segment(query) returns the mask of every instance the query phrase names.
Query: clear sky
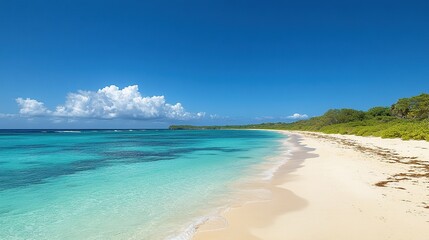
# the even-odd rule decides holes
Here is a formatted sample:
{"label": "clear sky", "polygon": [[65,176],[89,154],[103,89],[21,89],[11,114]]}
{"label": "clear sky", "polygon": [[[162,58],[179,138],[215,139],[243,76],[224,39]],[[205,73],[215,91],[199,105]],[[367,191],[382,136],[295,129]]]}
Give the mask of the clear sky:
{"label": "clear sky", "polygon": [[188,1],[60,1],[0,0],[0,128],[140,128],[165,127],[171,124],[228,124],[294,120],[290,116],[317,116],[331,108],[352,108],[364,110],[377,105],[388,106],[401,97],[407,97],[429,91],[429,1],[375,1],[304,1],[210,1],[206,0]]}

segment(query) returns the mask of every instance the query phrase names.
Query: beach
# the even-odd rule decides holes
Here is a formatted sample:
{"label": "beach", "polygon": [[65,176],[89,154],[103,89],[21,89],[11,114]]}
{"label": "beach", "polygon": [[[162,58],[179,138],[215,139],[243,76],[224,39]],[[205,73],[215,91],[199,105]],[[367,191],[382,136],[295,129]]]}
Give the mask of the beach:
{"label": "beach", "polygon": [[347,135],[281,131],[281,133],[290,136],[283,141],[291,150],[291,155],[284,165],[278,169],[272,180],[255,187],[268,189],[272,194],[269,200],[246,203],[225,212],[223,216],[227,224],[223,227],[217,228],[210,227],[210,221],[200,226],[193,239],[199,240],[222,239],[283,239],[309,239],[313,240],[322,239],[375,239],[379,240],[388,239],[425,240],[429,234],[429,141],[405,141],[398,139],[383,139],[375,137],[362,137]]}

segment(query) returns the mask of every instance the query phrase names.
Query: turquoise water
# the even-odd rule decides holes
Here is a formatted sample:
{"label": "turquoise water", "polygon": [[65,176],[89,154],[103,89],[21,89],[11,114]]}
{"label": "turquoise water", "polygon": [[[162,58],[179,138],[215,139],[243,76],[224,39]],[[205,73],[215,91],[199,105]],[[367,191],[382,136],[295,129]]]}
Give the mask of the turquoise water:
{"label": "turquoise water", "polygon": [[233,189],[233,183],[240,180],[253,171],[253,167],[264,161],[265,156],[274,154],[280,146],[280,134],[266,131],[171,131],[167,130],[101,131],[84,130],[80,131],[11,131],[1,130],[0,138],[0,239],[185,239],[192,231],[192,226],[221,205],[220,199],[227,199]]}

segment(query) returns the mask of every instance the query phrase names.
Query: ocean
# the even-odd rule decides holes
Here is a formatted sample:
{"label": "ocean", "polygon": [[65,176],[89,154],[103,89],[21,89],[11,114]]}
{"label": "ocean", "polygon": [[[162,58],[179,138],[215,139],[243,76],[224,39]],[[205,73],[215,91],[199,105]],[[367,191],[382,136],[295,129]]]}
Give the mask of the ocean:
{"label": "ocean", "polygon": [[217,216],[220,212],[236,201],[242,185],[250,181],[269,178],[270,168],[276,165],[267,163],[273,160],[283,150],[282,140],[285,136],[272,131],[229,130],[198,130],[192,131],[150,130],[0,130],[0,239],[154,239],[190,239],[197,225]]}

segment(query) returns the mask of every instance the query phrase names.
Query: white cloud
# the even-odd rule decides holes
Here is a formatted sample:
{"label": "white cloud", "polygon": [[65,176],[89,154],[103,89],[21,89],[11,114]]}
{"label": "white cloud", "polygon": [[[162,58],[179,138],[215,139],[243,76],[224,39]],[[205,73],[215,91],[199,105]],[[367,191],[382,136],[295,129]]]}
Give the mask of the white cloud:
{"label": "white cloud", "polygon": [[44,105],[43,103],[33,99],[27,98],[25,99],[21,98],[17,98],[16,101],[18,104],[20,108],[20,114],[24,115],[33,116],[41,116],[50,113]]}
{"label": "white cloud", "polygon": [[15,114],[10,114],[0,113],[0,118],[12,118],[16,116]]}
{"label": "white cloud", "polygon": [[286,117],[286,118],[291,119],[304,119],[308,118],[308,115],[307,114],[303,114],[295,113],[291,115]]}
{"label": "white cloud", "polygon": [[218,119],[222,117],[217,114],[211,114],[209,115],[210,119]]}
{"label": "white cloud", "polygon": [[87,118],[110,119],[120,118],[129,119],[170,119],[185,120],[205,117],[205,113],[192,113],[185,111],[181,103],[171,104],[167,103],[164,96],[159,96],[143,97],[140,92],[137,85],[130,86],[120,89],[114,85],[102,88],[95,92],[91,91],[79,91],[76,93],[68,93],[65,103],[56,107],[55,110],[48,110],[42,102],[33,99],[25,98],[27,99],[19,98],[16,100],[20,108],[20,114],[26,116],[46,116],[58,118]]}

